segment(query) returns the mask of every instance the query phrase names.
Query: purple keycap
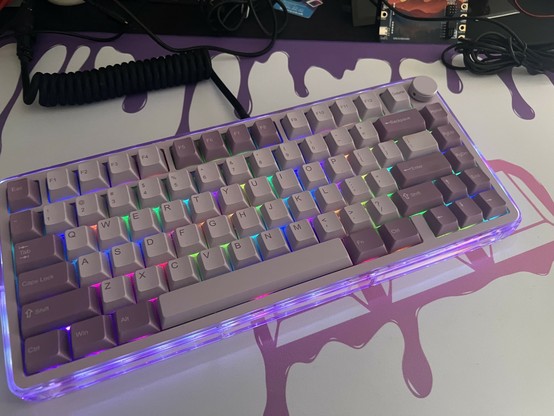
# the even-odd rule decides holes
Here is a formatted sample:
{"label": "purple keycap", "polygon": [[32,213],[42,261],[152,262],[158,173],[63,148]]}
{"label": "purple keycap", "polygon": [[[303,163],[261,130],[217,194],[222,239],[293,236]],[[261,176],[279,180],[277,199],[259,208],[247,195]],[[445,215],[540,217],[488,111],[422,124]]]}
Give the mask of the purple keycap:
{"label": "purple keycap", "polygon": [[471,168],[464,171],[458,177],[464,182],[467,187],[469,195],[471,195],[485,191],[490,189],[491,186],[489,177],[479,168],[475,167],[476,168]]}
{"label": "purple keycap", "polygon": [[419,112],[415,109],[410,110],[384,116],[377,120],[374,125],[379,135],[381,141],[391,140],[406,135],[419,132],[425,130],[425,121]]}
{"label": "purple keycap", "polygon": [[495,190],[489,190],[479,194],[473,199],[476,204],[480,207],[483,212],[484,218],[488,220],[488,219],[502,215],[506,213],[506,203],[498,194]]}
{"label": "purple keycap", "polygon": [[271,118],[264,118],[266,119],[257,120],[251,128],[252,136],[258,148],[261,148],[281,143],[281,139],[274,123]]}
{"label": "purple keycap", "polygon": [[449,206],[449,207],[457,218],[460,228],[462,228],[479,223],[483,221],[483,213],[479,207],[474,201],[473,199],[468,198],[464,198],[464,199],[456,201]]}
{"label": "purple keycap", "polygon": [[203,133],[199,141],[199,146],[205,161],[210,161],[229,156],[229,154],[225,146],[225,144],[221,135],[218,131],[210,131],[212,132]]}
{"label": "purple keycap", "polygon": [[202,163],[200,156],[194,142],[191,137],[187,137],[181,139],[175,140],[171,148],[171,154],[172,154],[174,163],[177,169],[181,169],[187,167]]}
{"label": "purple keycap", "polygon": [[73,358],[76,359],[107,349],[111,348],[117,345],[114,334],[112,319],[110,315],[102,315],[72,324],[70,329],[71,337],[71,342]]}
{"label": "purple keycap", "polygon": [[91,286],[77,289],[48,298],[27,304],[21,307],[21,332],[24,338],[28,337],[57,328],[66,326],[78,321],[100,314],[100,308],[97,295],[96,288]]}
{"label": "purple keycap", "polygon": [[391,173],[400,188],[406,187],[429,181],[452,173],[452,169],[447,159],[440,153],[434,153],[422,157],[399,163],[391,169]]}
{"label": "purple keycap", "polygon": [[24,178],[12,181],[7,183],[7,198],[8,206],[11,212],[14,212],[38,206],[41,204],[41,200],[39,184],[37,181],[34,181],[27,178]]}
{"label": "purple keycap", "polygon": [[24,352],[25,370],[28,375],[40,372],[49,368],[61,365],[71,361],[67,331],[63,329],[59,329],[25,339],[24,345]]}
{"label": "purple keycap", "polygon": [[372,228],[367,228],[354,232],[342,240],[354,264],[358,264],[364,261],[370,260],[388,254],[383,241],[378,233]]}
{"label": "purple keycap", "polygon": [[123,344],[141,337],[159,332],[160,329],[154,308],[150,301],[145,301],[124,307],[116,311],[114,318],[118,336],[119,343]]}
{"label": "purple keycap", "polygon": [[391,253],[397,250],[413,246],[423,242],[416,228],[412,222],[411,219],[406,217],[407,218],[401,218],[387,223],[379,228],[379,233],[387,248]]}
{"label": "purple keycap", "polygon": [[14,249],[14,256],[17,273],[20,273],[47,266],[64,261],[64,256],[63,245],[61,239],[58,235],[52,234],[32,240],[15,244]]}
{"label": "purple keycap", "polygon": [[17,243],[37,238],[42,236],[42,232],[43,224],[42,219],[39,213],[35,211],[28,210],[12,214],[10,217],[9,222],[11,238],[13,243]]}
{"label": "purple keycap", "polygon": [[400,190],[392,195],[392,200],[398,208],[399,212],[402,216],[408,216],[443,204],[443,199],[442,195],[436,187],[430,182],[424,183]]}
{"label": "purple keycap", "polygon": [[18,277],[18,282],[19,304],[23,305],[77,288],[78,286],[75,276],[75,270],[72,264],[65,262],[61,262],[56,264],[22,273]]}
{"label": "purple keycap", "polygon": [[452,147],[459,146],[461,143],[460,136],[456,130],[450,124],[446,124],[438,127],[431,132],[433,136],[437,142],[441,151],[444,151]]}
{"label": "purple keycap", "polygon": [[420,112],[424,119],[426,124],[427,129],[432,130],[442,125],[448,124],[448,115],[440,103],[439,102],[426,105]]}
{"label": "purple keycap", "polygon": [[442,194],[444,198],[445,203],[449,203],[455,200],[467,197],[468,195],[466,186],[458,176],[454,175],[449,175],[438,179],[435,183],[436,186]]}
{"label": "purple keycap", "polygon": [[231,151],[233,155],[243,152],[254,150],[256,149],[249,132],[245,125],[242,124],[234,126],[230,126],[226,134],[226,139],[227,145]]}
{"label": "purple keycap", "polygon": [[453,232],[458,230],[458,221],[456,217],[450,209],[443,205],[431,209],[427,211],[424,215],[425,220],[433,232],[437,237],[448,233]]}
{"label": "purple keycap", "polygon": [[445,156],[452,166],[452,167],[455,172],[459,172],[463,170],[471,168],[475,166],[475,162],[473,157],[469,151],[463,146],[457,146],[459,147],[452,148],[445,153]]}

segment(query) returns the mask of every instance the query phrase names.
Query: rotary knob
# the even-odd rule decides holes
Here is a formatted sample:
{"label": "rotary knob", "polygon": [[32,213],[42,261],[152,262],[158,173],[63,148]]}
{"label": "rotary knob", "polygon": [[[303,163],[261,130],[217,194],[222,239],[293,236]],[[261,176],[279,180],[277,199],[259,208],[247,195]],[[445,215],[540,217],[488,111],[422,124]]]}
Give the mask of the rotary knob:
{"label": "rotary knob", "polygon": [[436,82],[432,78],[425,76],[421,76],[414,78],[408,90],[409,95],[416,101],[425,102],[431,101],[437,91],[438,87]]}

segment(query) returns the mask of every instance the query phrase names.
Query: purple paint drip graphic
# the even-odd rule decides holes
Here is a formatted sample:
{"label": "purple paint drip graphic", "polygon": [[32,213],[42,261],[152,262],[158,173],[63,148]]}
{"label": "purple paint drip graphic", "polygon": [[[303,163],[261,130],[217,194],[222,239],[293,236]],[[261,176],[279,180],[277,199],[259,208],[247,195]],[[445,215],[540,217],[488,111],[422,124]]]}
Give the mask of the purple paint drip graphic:
{"label": "purple paint drip graphic", "polygon": [[[418,321],[418,313],[424,306],[443,298],[466,295],[477,292],[498,278],[509,276],[519,272],[527,272],[539,275],[546,275],[550,270],[554,262],[554,240],[541,246],[522,252],[502,261],[495,260],[495,246],[468,252],[466,260],[458,258],[462,265],[469,267],[472,271],[456,279],[393,303],[390,293],[386,293],[382,286],[376,286],[365,289],[350,296],[367,310],[365,314],[278,347],[279,327],[284,320],[277,321],[277,329],[273,337],[267,325],[258,326],[253,331],[264,361],[266,370],[267,398],[264,416],[285,416],[289,414],[286,398],[286,386],[289,373],[294,364],[313,362],[325,346],[331,342],[340,342],[352,348],[359,349],[366,346],[386,323],[395,323],[400,330],[404,339],[404,350],[402,362],[402,372],[407,387],[415,397],[424,398],[431,393],[433,381],[431,366],[422,347]],[[538,182],[532,175],[520,167],[504,161],[498,160],[489,162],[494,171],[504,173],[519,190],[542,219],[533,224],[521,227],[506,240],[525,238],[520,235],[535,227],[544,226],[554,226],[541,211],[535,202],[540,202],[550,213],[554,215],[554,202],[545,187]],[[526,195],[518,185],[519,180],[531,190],[532,195]]]}
{"label": "purple paint drip graphic", "polygon": [[[391,81],[401,80],[400,65],[403,60],[414,59],[427,63],[437,62],[444,46],[440,45],[399,45],[356,43],[308,41],[278,41],[273,52],[281,51],[289,55],[289,70],[294,80],[296,93],[305,98],[309,93],[304,82],[305,74],[310,67],[315,66],[324,69],[337,78],[342,78],[346,70],[354,69],[358,60],[368,58],[386,61],[391,67]],[[81,69],[91,69],[103,44],[83,41],[57,35],[40,36],[35,49],[35,56],[39,58],[55,45],[61,44],[67,47],[67,56],[60,72],[65,70],[68,61],[80,45],[86,45],[91,49],[91,53]],[[112,43],[113,47],[120,52],[129,54],[137,60],[166,55],[166,51],[153,43],[137,42],[137,38],[143,40],[143,35],[127,35]],[[201,44],[209,44],[246,50],[255,50],[266,41],[261,40],[167,37],[168,43],[180,47],[186,47]],[[499,76],[511,93],[513,110],[518,117],[527,120],[534,118],[534,111],[525,101],[515,86],[511,73],[506,73]],[[248,110],[252,109],[252,101],[247,81],[253,66],[256,62],[266,63],[269,55],[255,59],[241,59],[240,68],[242,80],[238,95],[239,99]],[[193,85],[184,89],[184,106],[181,120],[175,134],[183,134],[189,131],[189,108],[194,90]],[[147,93],[124,97],[122,108],[126,113],[137,113],[147,104]],[[446,70],[448,89],[454,93],[460,93],[463,89],[462,81],[455,71]],[[0,137],[9,114],[21,92],[19,84],[12,98],[0,114]],[[548,74],[549,78],[554,85],[554,75]],[[0,46],[9,42],[5,40]]]}

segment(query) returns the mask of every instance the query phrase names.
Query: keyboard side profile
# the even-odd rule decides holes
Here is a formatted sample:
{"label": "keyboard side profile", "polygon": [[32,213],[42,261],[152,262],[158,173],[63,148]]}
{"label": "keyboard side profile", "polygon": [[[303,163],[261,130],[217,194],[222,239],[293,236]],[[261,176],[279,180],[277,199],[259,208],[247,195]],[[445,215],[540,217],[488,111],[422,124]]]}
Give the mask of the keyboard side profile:
{"label": "keyboard side profile", "polygon": [[241,332],[286,315],[296,313],[493,242],[513,232],[521,220],[517,207],[440,95],[432,78],[416,77],[198,131],[47,168],[0,181],[0,244],[2,284],[0,308],[8,385],[14,394],[26,400],[45,400],[65,394]]}

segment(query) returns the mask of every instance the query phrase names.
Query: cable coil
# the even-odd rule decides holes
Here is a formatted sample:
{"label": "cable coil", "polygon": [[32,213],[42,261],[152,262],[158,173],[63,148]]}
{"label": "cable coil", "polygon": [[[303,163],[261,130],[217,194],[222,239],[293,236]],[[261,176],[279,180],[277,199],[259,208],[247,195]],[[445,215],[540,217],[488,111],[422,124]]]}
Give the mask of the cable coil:
{"label": "cable coil", "polygon": [[28,88],[24,86],[24,103],[31,104],[39,95],[39,102],[41,106],[51,107],[59,105],[79,105],[123,96],[136,93],[195,83],[199,81],[209,79],[213,73],[209,54],[206,49],[198,49],[183,53],[170,55],[162,57],[113,65],[102,68],[64,74],[46,74],[38,72],[27,82]]}

